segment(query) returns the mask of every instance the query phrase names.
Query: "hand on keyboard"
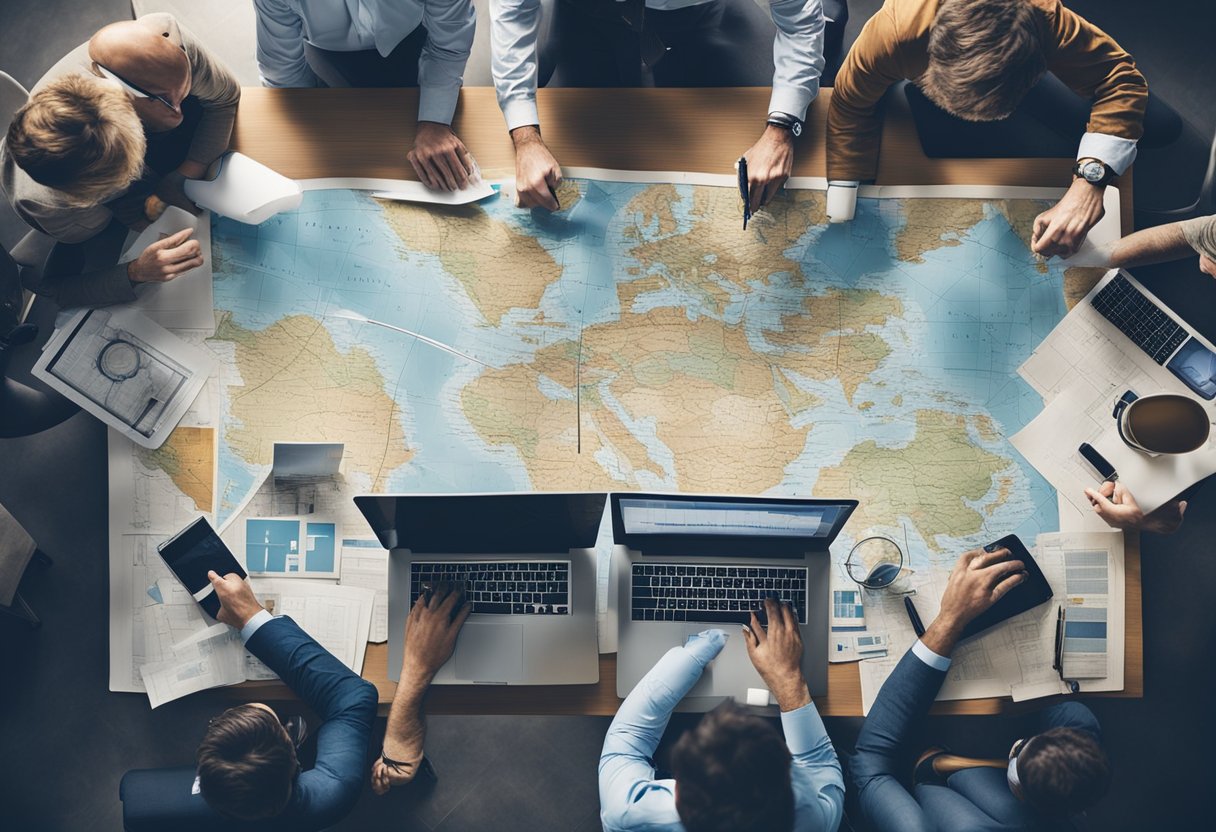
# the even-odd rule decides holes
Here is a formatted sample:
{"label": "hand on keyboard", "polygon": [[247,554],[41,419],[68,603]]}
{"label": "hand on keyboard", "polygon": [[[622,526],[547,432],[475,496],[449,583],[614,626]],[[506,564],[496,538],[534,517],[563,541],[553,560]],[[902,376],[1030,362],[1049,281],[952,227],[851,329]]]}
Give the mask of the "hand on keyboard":
{"label": "hand on keyboard", "polygon": [[753,612],[750,617],[750,624],[743,627],[743,635],[752,663],[783,711],[795,710],[809,704],[811,699],[801,668],[803,646],[797,620],[790,606],[770,598],[764,602],[762,613],[768,624],[763,627],[759,615]]}

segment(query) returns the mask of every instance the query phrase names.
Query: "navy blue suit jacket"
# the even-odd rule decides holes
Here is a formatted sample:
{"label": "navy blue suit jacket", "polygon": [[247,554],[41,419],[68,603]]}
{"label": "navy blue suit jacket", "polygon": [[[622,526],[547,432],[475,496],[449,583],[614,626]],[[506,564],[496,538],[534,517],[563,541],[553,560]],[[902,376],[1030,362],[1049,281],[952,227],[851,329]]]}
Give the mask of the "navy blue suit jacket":
{"label": "navy blue suit jacket", "polygon": [[[912,746],[947,673],[931,667],[909,650],[883,685],[865,721],[849,765],[849,776],[864,817],[876,832],[1002,832],[1073,830],[1071,821],[1042,818],[1014,796],[1007,783],[1005,769],[973,768],[951,774],[946,785],[916,785],[909,791],[902,782],[910,773],[915,754],[925,748]],[[1080,702],[1068,701],[1046,708],[1037,715],[1033,734],[1055,727],[1070,727],[1090,732],[1100,741],[1100,726],[1091,711]]]}
{"label": "navy blue suit jacket", "polygon": [[130,830],[172,829],[176,832],[245,832],[312,832],[334,825],[354,808],[368,774],[368,746],[379,700],[374,686],[359,677],[318,644],[287,616],[266,622],[250,637],[246,648],[271,668],[323,721],[316,733],[317,749],[316,766],[298,775],[287,807],[277,818],[253,822],[234,822],[221,817],[197,794],[191,794],[194,767],[128,772],[119,791],[124,804],[124,826]]}

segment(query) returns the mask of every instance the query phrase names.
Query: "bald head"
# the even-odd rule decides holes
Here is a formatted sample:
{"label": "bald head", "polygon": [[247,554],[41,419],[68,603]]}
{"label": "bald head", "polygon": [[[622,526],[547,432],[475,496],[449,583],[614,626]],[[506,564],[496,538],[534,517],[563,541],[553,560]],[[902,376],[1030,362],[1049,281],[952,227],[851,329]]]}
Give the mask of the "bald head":
{"label": "bald head", "polygon": [[[89,58],[134,86],[165,99],[177,107],[189,93],[191,85],[191,70],[188,57],[181,47],[171,38],[168,30],[150,26],[143,20],[113,23],[98,31],[89,42]],[[137,97],[134,101],[137,111],[147,127],[153,131],[171,129],[181,122],[181,114],[155,100]]]}

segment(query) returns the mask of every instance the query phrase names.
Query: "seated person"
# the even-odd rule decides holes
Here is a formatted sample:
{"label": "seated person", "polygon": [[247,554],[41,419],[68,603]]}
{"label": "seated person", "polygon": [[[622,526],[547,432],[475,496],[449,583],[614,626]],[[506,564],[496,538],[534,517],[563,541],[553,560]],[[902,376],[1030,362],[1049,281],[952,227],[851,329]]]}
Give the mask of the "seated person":
{"label": "seated person", "polygon": [[212,720],[198,750],[198,782],[202,797],[222,817],[236,821],[258,821],[259,829],[299,832],[328,828],[349,813],[358,799],[377,705],[376,689],[338,661],[287,617],[273,617],[257,600],[248,583],[233,573],[222,577],[211,571],[209,577],[222,606],[217,620],[239,630],[247,649],[274,671],[323,721],[316,734],[316,766],[301,772],[293,739],[270,707],[258,702],[230,708]]}
{"label": "seated person", "polygon": [[792,610],[771,599],[766,602],[767,633],[753,612],[751,626],[742,629],[749,656],[780,708],[785,741],[768,722],[729,702],[705,715],[698,726],[680,738],[671,753],[673,780],[656,780],[652,758],[673,711],[725,645],[727,633],[714,628],[692,636],[684,646],[672,648],[639,683],[622,704],[607,733],[599,765],[601,820],[607,832],[668,830],[694,832],[835,832],[843,817],[844,785],[840,764],[801,673],[802,641]]}
{"label": "seated person", "polygon": [[464,602],[463,593],[446,584],[441,584],[432,592],[421,595],[412,608],[407,620],[402,670],[389,715],[381,755],[372,765],[371,784],[375,794],[385,795],[392,787],[411,783],[417,775],[424,759],[425,724],[422,705],[424,696],[435,675],[453,654],[458,633],[471,610],[471,605]]}
{"label": "seated person", "polygon": [[1031,249],[1045,256],[1072,254],[1103,215],[1103,192],[1107,183],[1127,170],[1135,157],[1148,97],[1148,86],[1129,55],[1109,36],[1055,0],[887,0],[863,28],[838,73],[829,106],[827,134],[828,214],[831,222],[852,220],[858,183],[876,177],[882,126],[879,104],[890,85],[911,79],[932,103],[963,122],[991,122],[1007,118],[1048,70],[1081,96],[1092,99],[1089,124],[1080,141],[1073,183],[1061,201],[1035,219]]}
{"label": "seated person", "polygon": [[197,212],[181,188],[185,180],[203,178],[209,166],[227,150],[241,90],[236,79],[168,14],[160,13],[106,26],[57,65],[56,75],[37,84],[27,104],[17,113],[0,148],[0,187],[16,212],[35,229],[66,245],[97,239],[93,246],[59,246],[52,254],[38,293],[51,296],[63,306],[96,305],[134,300],[133,283],[166,281],[202,264],[200,245],[186,233],[154,245],[129,265],[115,266],[127,228],[142,229],[167,203]]}
{"label": "seated person", "polygon": [[[643,64],[652,66],[656,85],[735,86],[721,71],[736,59],[722,29],[725,0],[652,0],[624,3],[599,0],[557,0],[556,27],[562,53],[558,60],[565,69],[583,68],[566,82],[574,86],[639,86]],[[773,47],[775,68],[766,124],[758,141],[744,153],[748,166],[750,207],[756,211],[775,196],[792,171],[794,138],[800,134],[809,106],[818,93],[820,76],[824,67],[824,20],[821,0],[767,0],[777,30]],[[538,34],[541,23],[541,0],[491,0],[492,70],[499,102],[516,151],[517,205],[558,211],[556,189],[561,180],[560,166],[542,139],[536,103],[538,79]]]}
{"label": "seated person", "polygon": [[[256,15],[256,57],[263,84],[270,87],[350,86],[355,87],[420,87],[415,145],[406,155],[417,176],[430,189],[453,191],[465,187],[474,170],[472,157],[451,128],[466,65],[473,44],[476,19],[472,0],[360,0],[356,3],[337,0],[254,0]],[[310,65],[304,45],[309,44],[327,65]]]}
{"label": "seated person", "polygon": [[1022,561],[1010,560],[1007,548],[988,553],[979,549],[963,554],[949,577],[938,615],[923,635],[904,656],[883,685],[862,726],[850,764],[850,776],[864,818],[875,832],[944,832],[980,830],[1073,830],[1067,819],[1097,802],[1108,790],[1111,775],[1107,758],[1099,744],[1100,730],[1094,715],[1082,703],[1066,702],[1049,707],[1038,717],[1042,731],[1014,743],[1006,760],[980,760],[958,757],[933,749],[918,760],[911,790],[900,775],[913,774],[914,741],[950,667],[950,655],[965,625],[1025,579]]}

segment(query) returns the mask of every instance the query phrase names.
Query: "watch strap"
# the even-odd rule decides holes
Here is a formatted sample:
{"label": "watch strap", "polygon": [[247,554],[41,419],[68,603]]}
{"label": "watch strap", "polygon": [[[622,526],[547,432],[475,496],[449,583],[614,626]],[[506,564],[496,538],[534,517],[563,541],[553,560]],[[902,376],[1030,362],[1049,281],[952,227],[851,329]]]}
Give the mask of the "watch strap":
{"label": "watch strap", "polygon": [[803,128],[803,121],[790,114],[778,111],[768,113],[767,124],[783,128],[788,130],[796,137],[801,135]]}

